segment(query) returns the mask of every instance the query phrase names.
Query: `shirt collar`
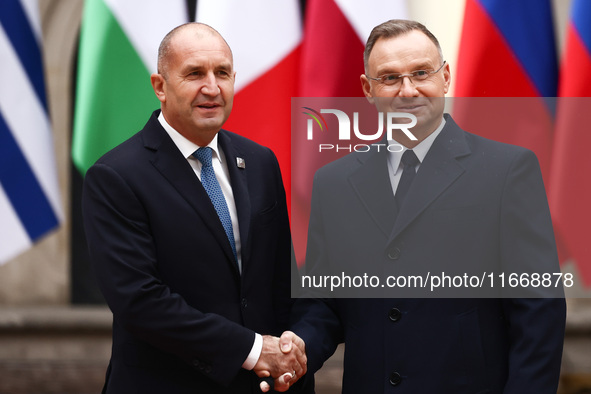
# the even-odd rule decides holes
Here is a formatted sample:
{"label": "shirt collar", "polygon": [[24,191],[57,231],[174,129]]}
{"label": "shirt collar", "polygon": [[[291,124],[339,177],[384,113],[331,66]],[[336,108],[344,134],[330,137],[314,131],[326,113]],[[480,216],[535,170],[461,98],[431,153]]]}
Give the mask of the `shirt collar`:
{"label": "shirt collar", "polygon": [[[177,131],[171,126],[168,124],[161,111],[157,119],[185,158],[188,159],[194,159],[192,154],[201,147],[189,140]],[[222,160],[219,150],[218,143],[218,134],[216,133],[213,140],[206,146],[212,148],[212,159],[214,158],[220,161]]]}
{"label": "shirt collar", "polygon": [[[434,132],[433,132],[416,146],[412,149],[415,153],[420,163],[422,163],[433,143],[444,127],[446,122],[444,118],[442,117],[441,123]],[[403,153],[409,149],[401,145],[404,148],[400,151],[394,152],[393,151],[389,152],[389,160],[391,167],[394,171],[394,175],[399,171],[400,163]],[[389,144],[393,143],[398,144],[393,140],[388,142]]]}

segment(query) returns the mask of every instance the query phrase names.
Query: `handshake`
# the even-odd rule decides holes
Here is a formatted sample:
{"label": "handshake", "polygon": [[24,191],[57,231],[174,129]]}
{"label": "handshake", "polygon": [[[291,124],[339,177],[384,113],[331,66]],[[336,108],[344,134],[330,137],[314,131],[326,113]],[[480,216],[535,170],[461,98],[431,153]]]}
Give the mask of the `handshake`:
{"label": "handshake", "polygon": [[[282,334],[280,338],[267,335],[263,335],[263,345],[260,357],[253,370],[261,378],[267,378],[272,379],[273,387],[275,391],[283,392],[288,390],[296,381],[306,373],[307,369],[307,360],[305,352],[305,344],[303,340],[291,331],[287,331]],[[260,383],[261,392],[268,392],[272,388],[267,379]]]}

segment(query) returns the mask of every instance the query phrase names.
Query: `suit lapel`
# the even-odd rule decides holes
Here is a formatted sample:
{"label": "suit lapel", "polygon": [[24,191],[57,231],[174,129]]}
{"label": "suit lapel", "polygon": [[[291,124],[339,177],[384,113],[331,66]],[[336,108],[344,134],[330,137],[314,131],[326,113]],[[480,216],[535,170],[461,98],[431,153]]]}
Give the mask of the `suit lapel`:
{"label": "suit lapel", "polygon": [[470,154],[470,150],[465,139],[464,133],[450,117],[446,115],[446,125],[434,142],[419,169],[395,221],[390,237],[390,242],[394,240],[397,236],[465,171],[464,167],[455,159]]}
{"label": "suit lapel", "polygon": [[[242,265],[243,273],[250,251],[249,232],[250,228],[251,206],[247,181],[247,168],[248,162],[247,158],[237,145],[232,142],[231,134],[225,130],[221,130],[218,134],[218,140],[221,148],[225,155],[238,217],[241,246]],[[237,158],[243,159],[245,164],[244,168],[237,167]]]}
{"label": "suit lapel", "polygon": [[386,149],[369,153],[362,153],[357,156],[362,165],[349,176],[349,181],[351,185],[364,205],[369,214],[376,223],[382,232],[388,237],[394,224],[396,210],[388,170]]}
{"label": "suit lapel", "polygon": [[145,148],[154,152],[151,163],[162,175],[194,209],[210,232],[215,236],[238,275],[239,273],[228,238],[207,193],[191,167],[157,120],[158,110],[152,116],[143,130],[143,139]]}

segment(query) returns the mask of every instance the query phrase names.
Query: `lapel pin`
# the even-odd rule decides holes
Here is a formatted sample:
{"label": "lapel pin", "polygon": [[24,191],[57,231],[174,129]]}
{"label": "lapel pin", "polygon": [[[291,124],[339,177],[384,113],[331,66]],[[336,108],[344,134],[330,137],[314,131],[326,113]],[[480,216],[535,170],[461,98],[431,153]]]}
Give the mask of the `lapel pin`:
{"label": "lapel pin", "polygon": [[243,169],[245,169],[245,160],[243,158],[239,157],[236,158],[237,167]]}

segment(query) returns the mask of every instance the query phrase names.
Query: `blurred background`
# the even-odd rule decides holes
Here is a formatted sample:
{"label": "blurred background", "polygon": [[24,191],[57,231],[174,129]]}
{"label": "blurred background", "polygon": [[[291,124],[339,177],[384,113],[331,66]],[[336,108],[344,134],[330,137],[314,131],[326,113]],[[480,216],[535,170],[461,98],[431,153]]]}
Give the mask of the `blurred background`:
{"label": "blurred background", "polygon": [[[363,73],[362,49],[372,27],[388,19],[405,18],[422,21],[438,38],[452,73],[451,97],[529,97],[540,102],[541,113],[517,131],[482,132],[486,137],[529,147],[536,152],[541,164],[552,213],[563,272],[575,274],[574,286],[568,290],[568,314],[560,393],[591,393],[591,254],[589,225],[591,221],[591,166],[586,143],[591,141],[591,25],[591,0],[241,0],[0,0],[0,393],[100,393],[110,353],[111,316],[94,281],[87,254],[80,212],[81,187],[84,173],[100,155],[138,131],[158,104],[149,82],[149,75],[156,71],[156,51],[162,37],[175,26],[188,21],[206,22],[221,32],[233,50],[237,76],[234,109],[225,127],[273,148],[279,159],[289,199],[296,251],[300,257],[304,250],[309,195],[292,191],[294,167],[301,163],[302,153],[290,145],[291,97],[362,97],[359,75]],[[340,393],[342,346],[318,375],[318,393]]]}

